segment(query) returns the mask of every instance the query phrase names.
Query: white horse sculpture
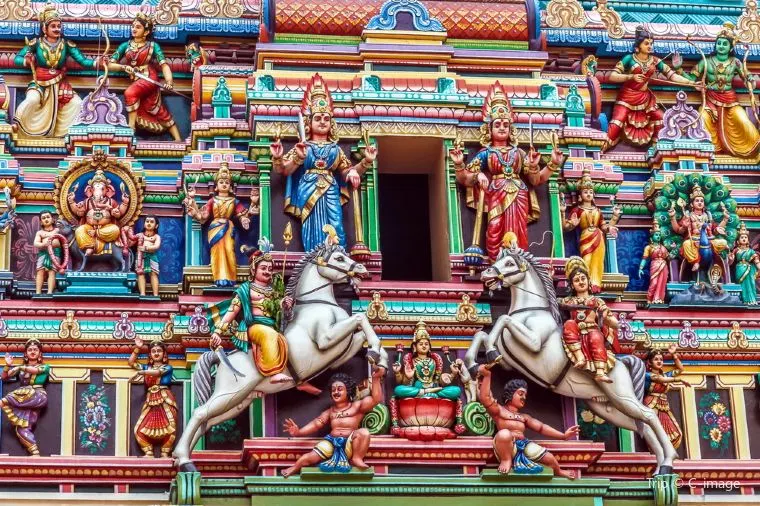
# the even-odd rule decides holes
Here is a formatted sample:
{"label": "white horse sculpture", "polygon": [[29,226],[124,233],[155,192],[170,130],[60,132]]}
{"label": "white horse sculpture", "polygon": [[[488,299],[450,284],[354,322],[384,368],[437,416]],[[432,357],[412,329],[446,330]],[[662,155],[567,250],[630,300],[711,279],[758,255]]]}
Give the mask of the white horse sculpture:
{"label": "white horse sculpture", "polygon": [[[387,355],[364,313],[350,315],[336,303],[333,291],[333,284],[350,282],[354,287],[357,275],[367,274],[367,270],[363,265],[353,261],[341,246],[323,244],[308,253],[296,266],[288,285],[288,294],[295,299],[294,314],[284,333],[287,341],[289,357],[288,372],[290,377],[306,380],[319,374],[329,368],[336,369],[358,353],[366,342],[369,348],[367,354],[369,360],[387,369]],[[196,471],[190,455],[192,449],[208,428],[236,416],[244,410],[257,395],[279,392],[296,386],[295,382],[272,383],[258,371],[248,353],[233,351],[223,358],[221,350],[205,352],[200,358],[192,377],[192,383],[199,406],[195,409],[174,451],[180,471]],[[211,366],[218,363],[215,386],[211,387]]]}
{"label": "white horse sculpture", "polygon": [[511,288],[511,305],[507,314],[497,318],[490,333],[478,332],[465,356],[465,363],[474,377],[478,351],[484,344],[488,361],[493,361],[501,355],[501,365],[507,369],[515,369],[539,384],[563,395],[584,399],[594,413],[619,427],[635,431],[644,439],[656,457],[657,467],[654,474],[671,474],[676,451],[653,410],[642,404],[645,376],[645,366],[639,358],[629,355],[620,356],[609,374],[614,383],[597,383],[588,372],[571,367],[563,347],[561,325],[562,321],[553,284],[548,272],[531,254],[514,246],[503,250],[492,266],[483,271],[481,278],[488,290],[498,290],[505,286]]}

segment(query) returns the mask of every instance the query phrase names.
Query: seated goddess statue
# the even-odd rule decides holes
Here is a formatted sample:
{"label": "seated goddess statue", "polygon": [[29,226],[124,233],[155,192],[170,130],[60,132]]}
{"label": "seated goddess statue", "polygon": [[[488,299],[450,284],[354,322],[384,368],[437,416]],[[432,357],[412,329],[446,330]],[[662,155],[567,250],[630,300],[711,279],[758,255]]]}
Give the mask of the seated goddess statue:
{"label": "seated goddess statue", "polygon": [[[431,352],[430,338],[424,322],[421,321],[417,324],[411,347],[413,352],[406,354],[403,358],[403,373],[401,363],[394,364],[393,368],[397,384],[393,395],[398,398],[412,398],[417,397],[440,398],[457,401],[461,394],[461,387],[452,384],[452,374],[443,373],[443,360],[439,354]],[[451,369],[454,374],[458,373],[457,364],[452,364]]]}

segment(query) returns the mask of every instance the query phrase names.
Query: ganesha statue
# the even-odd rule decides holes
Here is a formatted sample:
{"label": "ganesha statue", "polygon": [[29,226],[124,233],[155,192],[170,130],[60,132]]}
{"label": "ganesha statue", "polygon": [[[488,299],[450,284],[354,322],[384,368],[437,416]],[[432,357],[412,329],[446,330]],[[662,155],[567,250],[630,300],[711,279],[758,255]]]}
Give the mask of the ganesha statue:
{"label": "ganesha statue", "polygon": [[125,272],[130,269],[132,262],[130,247],[134,244],[134,234],[131,227],[139,215],[142,194],[141,179],[135,176],[128,166],[109,157],[101,151],[97,151],[92,157],[73,164],[56,182],[56,207],[60,218],[56,226],[60,234],[65,238],[70,250],[71,268],[77,271],[86,271],[89,261],[107,264],[106,270]]}
{"label": "ganesha statue", "polygon": [[393,367],[397,384],[391,402],[392,434],[412,440],[420,440],[427,441],[453,438],[465,431],[461,422],[462,406],[461,395],[463,390],[458,386],[453,384],[454,376],[460,374],[461,364],[458,360],[450,363],[451,373],[443,373],[443,358],[438,354],[431,351],[430,337],[424,322],[420,321],[416,327],[411,346],[411,352],[401,356],[403,349],[399,349],[399,359]]}

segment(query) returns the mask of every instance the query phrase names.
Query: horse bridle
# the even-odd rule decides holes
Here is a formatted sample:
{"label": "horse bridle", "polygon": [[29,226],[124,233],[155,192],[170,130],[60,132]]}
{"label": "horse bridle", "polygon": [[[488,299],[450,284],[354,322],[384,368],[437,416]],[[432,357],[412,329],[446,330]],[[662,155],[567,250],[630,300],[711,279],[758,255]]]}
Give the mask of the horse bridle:
{"label": "horse bridle", "polygon": [[[310,260],[309,263],[316,266],[328,268],[346,275],[350,278],[356,277],[355,268],[358,264],[358,262],[351,260],[351,263],[347,269],[329,264],[329,260],[334,252],[335,251],[329,253],[326,259],[322,256],[318,256],[316,260]],[[306,292],[299,294],[293,298],[296,304],[315,304],[319,303],[333,306],[340,307],[337,303],[317,299],[313,300],[301,300],[300,297],[314,293],[332,284],[332,282],[327,282],[316,287]]]}

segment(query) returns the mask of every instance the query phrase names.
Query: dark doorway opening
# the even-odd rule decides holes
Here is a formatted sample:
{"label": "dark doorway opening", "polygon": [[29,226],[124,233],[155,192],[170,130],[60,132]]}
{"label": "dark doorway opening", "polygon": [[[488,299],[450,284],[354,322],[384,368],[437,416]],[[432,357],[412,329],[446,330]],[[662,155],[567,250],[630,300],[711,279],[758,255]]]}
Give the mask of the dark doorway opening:
{"label": "dark doorway opening", "polygon": [[381,174],[379,176],[378,187],[380,192],[379,215],[382,262],[382,280],[431,281],[433,277],[431,260],[429,191],[427,174]]}

